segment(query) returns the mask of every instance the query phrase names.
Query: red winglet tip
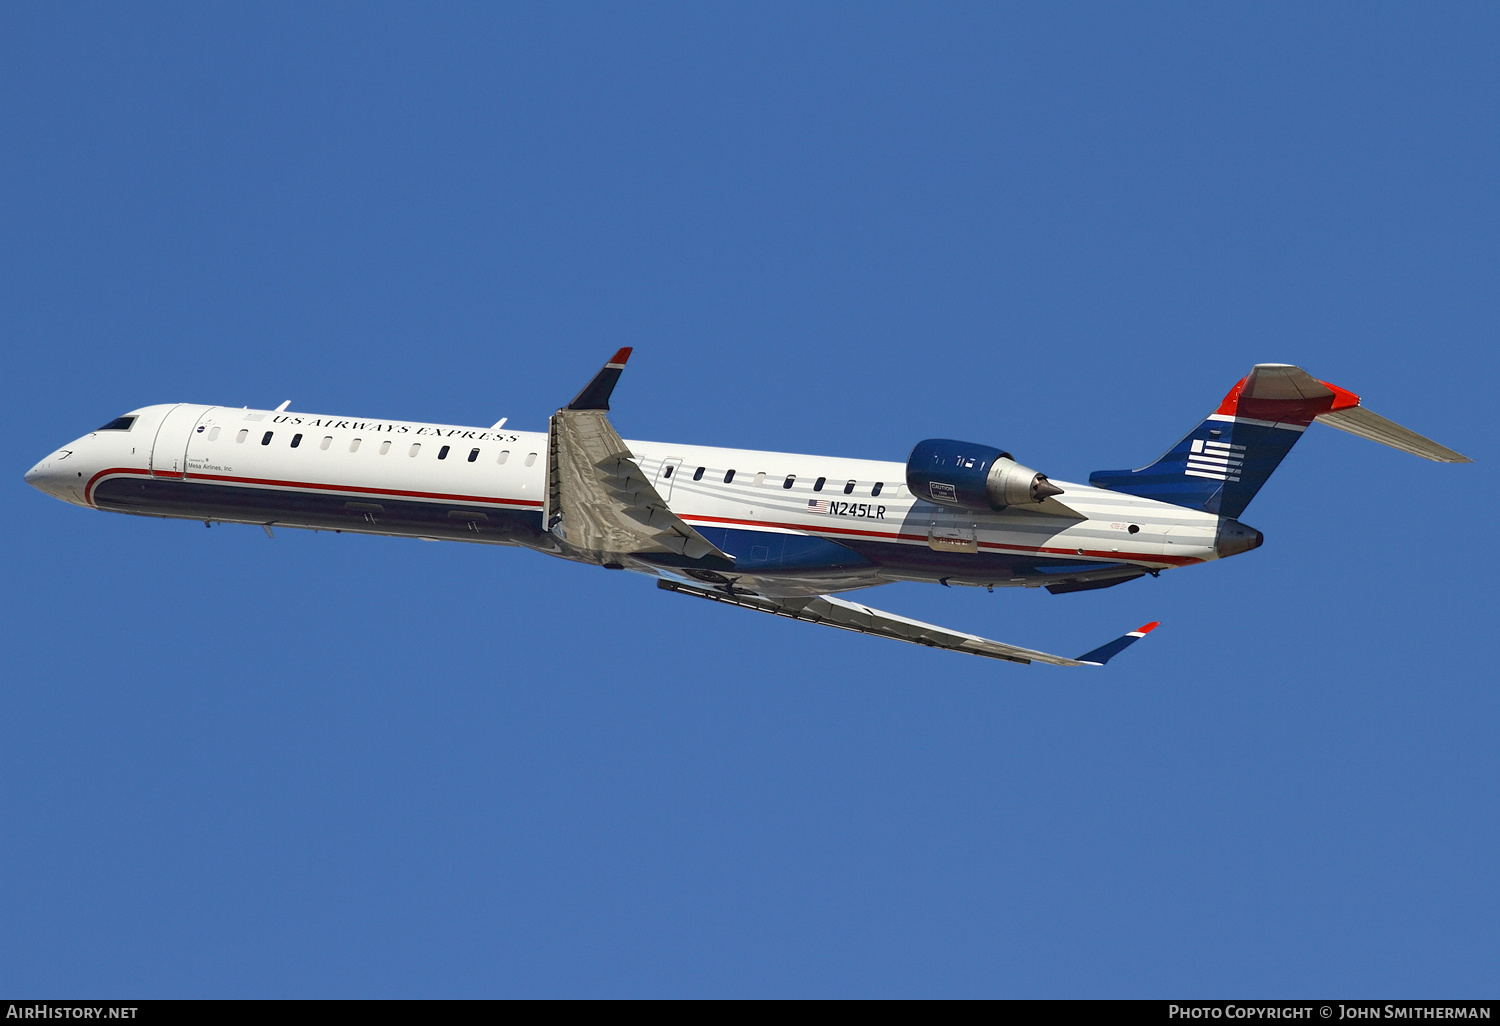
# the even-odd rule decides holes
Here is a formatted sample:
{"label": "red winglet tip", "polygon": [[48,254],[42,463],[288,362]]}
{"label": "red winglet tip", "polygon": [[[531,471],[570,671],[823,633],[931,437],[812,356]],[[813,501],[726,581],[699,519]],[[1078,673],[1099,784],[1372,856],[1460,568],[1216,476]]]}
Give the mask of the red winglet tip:
{"label": "red winglet tip", "polygon": [[1235,384],[1232,389],[1228,392],[1215,412],[1220,415],[1235,416],[1238,411],[1238,404],[1240,392],[1248,380],[1248,375]]}
{"label": "red winglet tip", "polygon": [[1160,621],[1153,621],[1139,628],[1138,633],[1144,634],[1148,633],[1156,628],[1160,625]]}
{"label": "red winglet tip", "polygon": [[632,347],[623,347],[617,351],[613,358],[608,363],[615,364],[624,365],[627,361],[632,351]]}
{"label": "red winglet tip", "polygon": [[1331,390],[1334,395],[1329,412],[1360,406],[1360,396],[1325,381],[1320,383]]}

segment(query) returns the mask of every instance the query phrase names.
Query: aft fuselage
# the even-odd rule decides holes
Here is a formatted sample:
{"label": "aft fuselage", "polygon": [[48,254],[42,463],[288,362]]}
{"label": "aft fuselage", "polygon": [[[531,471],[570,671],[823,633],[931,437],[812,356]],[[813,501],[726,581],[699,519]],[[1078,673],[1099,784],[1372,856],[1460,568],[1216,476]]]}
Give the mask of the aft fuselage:
{"label": "aft fuselage", "polygon": [[[976,513],[951,510],[911,496],[903,463],[626,440],[637,462],[674,513],[735,560],[731,578],[767,593],[798,594],[846,590],[901,580],[993,587],[1019,586],[1079,590],[1217,558],[1258,545],[1258,533],[1212,514],[1062,480],[1060,503]],[[563,557],[712,582],[722,574],[574,551],[545,525],[547,437],[546,433],[171,403],[138,409],[126,427],[93,431],[36,464],[26,480],[51,496],[88,508],[160,517],[523,546]]]}

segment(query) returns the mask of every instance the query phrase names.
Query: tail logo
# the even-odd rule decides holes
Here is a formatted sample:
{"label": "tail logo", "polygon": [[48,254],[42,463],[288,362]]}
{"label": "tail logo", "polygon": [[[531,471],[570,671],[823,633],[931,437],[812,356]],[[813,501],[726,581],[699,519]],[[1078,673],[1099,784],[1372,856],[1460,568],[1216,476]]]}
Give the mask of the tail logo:
{"label": "tail logo", "polygon": [[1216,441],[1194,439],[1191,444],[1191,449],[1187,457],[1185,475],[1227,482],[1238,482],[1240,469],[1243,465],[1245,446]]}

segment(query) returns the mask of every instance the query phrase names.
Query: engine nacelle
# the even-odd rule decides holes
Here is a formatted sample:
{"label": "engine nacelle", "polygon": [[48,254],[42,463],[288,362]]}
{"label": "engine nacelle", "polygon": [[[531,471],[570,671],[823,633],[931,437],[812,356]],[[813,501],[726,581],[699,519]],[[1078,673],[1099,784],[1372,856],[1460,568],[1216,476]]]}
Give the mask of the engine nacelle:
{"label": "engine nacelle", "polygon": [[1009,506],[1032,504],[1063,492],[1043,475],[1015,462],[1009,453],[990,446],[947,439],[929,439],[918,443],[909,455],[905,480],[914,497],[952,508],[970,510],[996,510]]}

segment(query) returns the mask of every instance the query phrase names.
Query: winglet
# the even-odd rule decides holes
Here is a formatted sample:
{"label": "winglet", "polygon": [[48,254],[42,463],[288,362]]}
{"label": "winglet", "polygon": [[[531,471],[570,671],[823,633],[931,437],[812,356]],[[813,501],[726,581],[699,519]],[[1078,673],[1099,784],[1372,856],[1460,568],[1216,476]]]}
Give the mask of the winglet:
{"label": "winglet", "polygon": [[632,347],[622,347],[605,365],[565,409],[572,410],[609,410],[609,400],[624,367],[632,351]]}
{"label": "winglet", "polygon": [[1160,625],[1160,621],[1153,621],[1106,644],[1076,658],[1079,662],[1095,665],[1102,665]]}

